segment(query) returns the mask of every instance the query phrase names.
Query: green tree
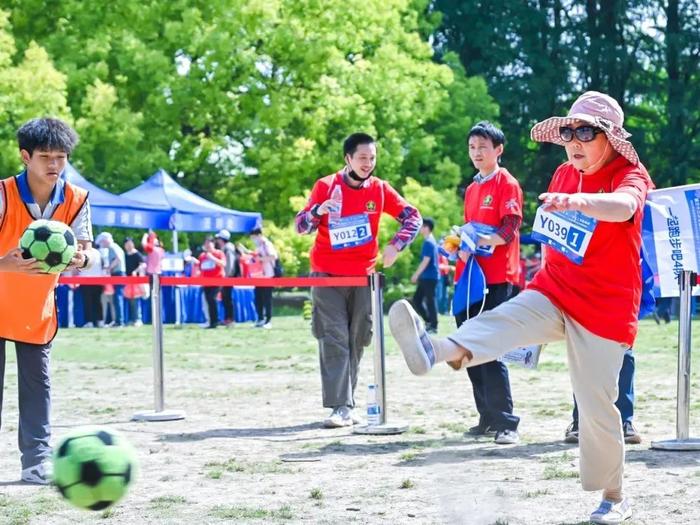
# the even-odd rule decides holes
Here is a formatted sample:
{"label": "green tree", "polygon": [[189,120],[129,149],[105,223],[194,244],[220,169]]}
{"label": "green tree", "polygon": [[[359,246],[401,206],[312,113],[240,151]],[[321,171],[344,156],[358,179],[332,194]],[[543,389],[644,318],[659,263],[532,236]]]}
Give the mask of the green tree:
{"label": "green tree", "polygon": [[554,167],[565,158],[560,147],[546,144],[536,145],[529,140],[529,128],[537,121],[555,114],[563,114],[581,92],[592,89],[609,93],[621,103],[626,115],[626,127],[632,134],[632,140],[658,186],[676,185],[699,179],[700,147],[694,138],[700,128],[700,112],[697,108],[700,64],[700,5],[694,0],[528,0],[523,2],[467,0],[455,1],[437,0],[431,5],[432,12],[443,17],[433,37],[438,57],[454,50],[470,75],[481,75],[487,80],[489,91],[501,107],[500,118],[509,142],[503,159],[521,181],[530,199],[544,188]]}
{"label": "green tree", "polygon": [[462,69],[434,63],[427,39],[432,22],[424,16],[427,0],[370,0],[349,6],[342,0],[173,0],[127,0],[95,6],[79,0],[63,0],[46,9],[44,0],[9,0],[17,47],[22,53],[34,39],[45,48],[67,80],[67,101],[84,141],[74,159],[92,180],[116,192],[132,187],[161,166],[178,177],[182,184],[196,192],[235,208],[261,210],[266,217],[283,224],[294,214],[288,199],[301,194],[317,177],[332,172],[342,164],[341,139],[359,128],[376,135],[380,144],[379,174],[399,186],[407,175],[442,188],[460,179],[465,157],[454,149],[451,129],[442,122],[447,117],[464,124],[496,113],[482,81],[467,79]]}
{"label": "green tree", "polygon": [[32,40],[18,57],[8,13],[0,9],[0,170],[3,178],[18,173],[22,166],[18,152],[15,134],[20,125],[30,119],[40,115],[48,115],[71,119],[66,97],[66,77],[55,68],[46,51]]}

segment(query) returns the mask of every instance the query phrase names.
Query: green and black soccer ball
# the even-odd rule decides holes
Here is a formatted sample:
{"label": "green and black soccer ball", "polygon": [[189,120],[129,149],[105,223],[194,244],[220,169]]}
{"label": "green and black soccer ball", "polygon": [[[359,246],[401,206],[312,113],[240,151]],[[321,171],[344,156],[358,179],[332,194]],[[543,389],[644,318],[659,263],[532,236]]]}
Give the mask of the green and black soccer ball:
{"label": "green and black soccer ball", "polygon": [[76,430],[65,436],[54,450],[53,481],[60,493],[72,504],[81,508],[99,511],[111,506],[124,496],[135,477],[137,466],[135,454],[129,443],[119,434],[112,430],[98,427],[85,427]]}
{"label": "green and black soccer ball", "polygon": [[65,223],[41,219],[32,222],[23,233],[20,239],[20,247],[22,251],[22,255],[25,259],[34,258],[39,262],[42,270],[47,273],[60,273],[66,269],[76,251],[77,243],[74,233]]}

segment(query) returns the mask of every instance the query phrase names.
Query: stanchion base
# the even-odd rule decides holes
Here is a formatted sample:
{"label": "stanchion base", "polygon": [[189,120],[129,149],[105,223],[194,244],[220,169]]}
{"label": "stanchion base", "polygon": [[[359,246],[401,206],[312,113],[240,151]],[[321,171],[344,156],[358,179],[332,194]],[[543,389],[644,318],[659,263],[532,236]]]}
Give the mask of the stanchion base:
{"label": "stanchion base", "polygon": [[408,430],[408,425],[402,424],[383,424],[379,425],[357,425],[353,427],[353,433],[369,435],[392,435],[404,433]]}
{"label": "stanchion base", "polygon": [[185,412],[180,410],[165,410],[158,412],[150,410],[136,413],[132,417],[132,421],[145,421],[150,422],[165,421],[180,420],[185,419]]}
{"label": "stanchion base", "polygon": [[687,439],[676,439],[660,441],[655,441],[651,442],[651,448],[653,449],[675,451],[696,451],[700,450],[700,438],[689,438]]}

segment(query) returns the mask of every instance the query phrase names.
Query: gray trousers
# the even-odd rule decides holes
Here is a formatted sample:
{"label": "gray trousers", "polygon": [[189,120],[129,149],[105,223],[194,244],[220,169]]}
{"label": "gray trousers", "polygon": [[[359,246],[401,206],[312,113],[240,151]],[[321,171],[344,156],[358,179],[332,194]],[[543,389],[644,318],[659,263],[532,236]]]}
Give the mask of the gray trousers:
{"label": "gray trousers", "polygon": [[[23,470],[36,465],[51,457],[51,449],[49,445],[51,431],[49,422],[51,401],[50,396],[50,377],[49,372],[51,343],[44,345],[37,345],[15,342],[18,373],[19,420],[18,435],[18,443],[21,454],[21,462]],[[2,422],[1,414],[4,386],[5,364],[5,352],[6,340],[0,338],[0,427]]]}
{"label": "gray trousers", "polygon": [[[313,287],[312,292],[313,309],[312,318],[312,333],[319,343],[319,355],[322,386],[323,406],[331,408],[342,406],[355,407],[354,392],[357,384],[358,368],[364,349],[372,340],[371,297],[369,288],[349,287]],[[313,277],[326,277],[330,274],[314,272]]]}

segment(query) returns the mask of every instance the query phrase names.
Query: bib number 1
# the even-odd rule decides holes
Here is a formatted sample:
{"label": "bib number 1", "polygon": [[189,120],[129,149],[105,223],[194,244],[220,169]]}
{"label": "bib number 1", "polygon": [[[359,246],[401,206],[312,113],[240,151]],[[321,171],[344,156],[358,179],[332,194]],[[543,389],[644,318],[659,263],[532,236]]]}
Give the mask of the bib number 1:
{"label": "bib number 1", "polygon": [[537,211],[533,228],[532,237],[544,244],[550,246],[564,255],[576,264],[582,264],[589,244],[597,224],[596,220],[579,212],[548,212],[539,207]]}

